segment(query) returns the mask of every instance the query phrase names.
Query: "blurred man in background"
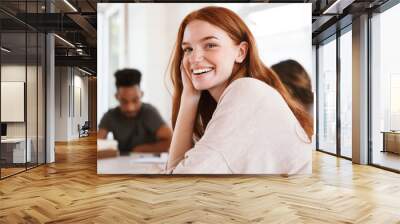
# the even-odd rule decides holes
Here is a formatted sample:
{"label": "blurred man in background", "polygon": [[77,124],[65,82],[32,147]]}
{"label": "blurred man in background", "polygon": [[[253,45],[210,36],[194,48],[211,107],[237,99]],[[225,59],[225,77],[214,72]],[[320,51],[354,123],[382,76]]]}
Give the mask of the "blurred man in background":
{"label": "blurred man in background", "polygon": [[143,93],[140,87],[141,75],[140,71],[133,69],[124,69],[116,72],[115,74],[117,91],[115,97],[119,102],[119,106],[111,109],[103,116],[99,124],[98,139],[106,139],[109,132],[113,133],[114,139],[118,141],[118,148],[121,155],[128,154],[131,152],[142,152],[156,153],[167,152],[172,138],[172,132],[160,115],[156,108],[149,104],[141,101]]}

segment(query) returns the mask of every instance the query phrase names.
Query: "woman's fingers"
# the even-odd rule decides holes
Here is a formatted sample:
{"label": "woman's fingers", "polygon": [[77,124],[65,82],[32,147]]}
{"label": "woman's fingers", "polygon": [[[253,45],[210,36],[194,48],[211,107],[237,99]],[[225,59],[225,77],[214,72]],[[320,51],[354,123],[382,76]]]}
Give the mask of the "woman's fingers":
{"label": "woman's fingers", "polygon": [[184,65],[183,67],[183,63],[181,63],[181,74],[182,80],[184,87],[184,88],[191,84],[187,74]]}
{"label": "woman's fingers", "polygon": [[185,67],[182,62],[180,67],[181,69],[181,76],[183,87],[184,94],[190,97],[191,98],[193,97],[197,99],[200,95],[200,91],[194,88],[192,81],[190,77],[186,71]]}

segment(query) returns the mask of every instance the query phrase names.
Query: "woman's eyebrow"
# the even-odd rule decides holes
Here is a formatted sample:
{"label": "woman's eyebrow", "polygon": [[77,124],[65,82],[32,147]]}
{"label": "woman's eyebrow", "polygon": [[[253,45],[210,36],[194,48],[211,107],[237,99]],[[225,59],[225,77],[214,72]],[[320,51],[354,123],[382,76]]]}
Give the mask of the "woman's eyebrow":
{"label": "woman's eyebrow", "polygon": [[220,39],[214,36],[208,36],[203,38],[199,41],[203,41],[211,39],[215,39],[219,40]]}
{"label": "woman's eyebrow", "polygon": [[[207,36],[200,39],[201,42],[211,39],[215,39],[219,40],[220,39],[214,36]],[[182,42],[182,46],[186,45],[190,45],[190,44],[186,42]]]}

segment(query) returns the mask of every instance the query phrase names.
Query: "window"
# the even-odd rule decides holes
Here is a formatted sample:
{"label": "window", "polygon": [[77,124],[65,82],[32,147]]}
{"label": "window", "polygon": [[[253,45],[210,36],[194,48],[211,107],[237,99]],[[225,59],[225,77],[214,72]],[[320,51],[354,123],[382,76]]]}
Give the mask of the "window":
{"label": "window", "polygon": [[397,170],[400,170],[400,132],[395,132],[400,130],[400,64],[398,58],[398,52],[400,52],[400,34],[398,31],[398,23],[400,20],[400,4],[399,4],[379,14],[375,14],[371,19],[372,39],[372,53],[371,58],[372,62],[371,83],[371,116],[372,153],[371,155],[373,164]]}
{"label": "window", "polygon": [[319,66],[318,73],[318,121],[319,122],[318,129],[318,149],[324,151],[336,154],[336,88],[336,40],[334,39],[324,44],[319,46],[318,51],[318,62]]}
{"label": "window", "polygon": [[352,33],[350,29],[349,31],[341,35],[340,40],[340,123],[340,141],[341,145],[340,148],[341,156],[352,158]]}

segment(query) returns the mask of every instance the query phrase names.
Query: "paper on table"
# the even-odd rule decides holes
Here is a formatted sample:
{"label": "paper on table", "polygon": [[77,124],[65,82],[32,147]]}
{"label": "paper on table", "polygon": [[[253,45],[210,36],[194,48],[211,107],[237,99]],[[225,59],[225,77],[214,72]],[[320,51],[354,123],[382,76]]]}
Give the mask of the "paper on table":
{"label": "paper on table", "polygon": [[140,155],[136,158],[132,160],[132,163],[166,163],[168,159],[168,153],[161,153],[160,156],[147,156],[149,155],[142,156]]}
{"label": "paper on table", "polygon": [[105,150],[117,150],[118,146],[118,142],[115,140],[110,140],[98,139],[97,142],[97,149],[98,151]]}

